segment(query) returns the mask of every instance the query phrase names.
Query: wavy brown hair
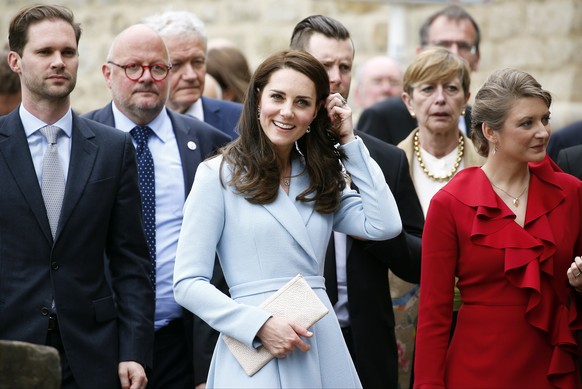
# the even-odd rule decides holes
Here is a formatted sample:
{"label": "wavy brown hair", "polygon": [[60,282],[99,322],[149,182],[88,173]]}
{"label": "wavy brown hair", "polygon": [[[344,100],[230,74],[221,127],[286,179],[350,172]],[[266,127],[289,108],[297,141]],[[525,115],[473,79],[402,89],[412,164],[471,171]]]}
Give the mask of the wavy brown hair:
{"label": "wavy brown hair", "polygon": [[340,139],[333,129],[324,103],[330,92],[327,73],[319,61],[305,51],[284,50],[271,55],[257,68],[250,82],[239,125],[239,137],[219,151],[223,156],[223,162],[228,164],[233,174],[229,183],[251,203],[264,204],[273,202],[279,193],[280,177],[280,164],[274,146],[265,134],[258,120],[257,111],[261,96],[273,73],[282,69],[292,69],[308,77],[315,85],[317,114],[310,126],[312,130],[297,141],[297,148],[292,153],[292,158],[303,158],[305,163],[305,172],[310,176],[310,183],[307,189],[297,196],[297,200],[304,202],[314,202],[314,209],[321,213],[330,213],[336,210],[339,205],[341,192],[346,185],[340,160],[346,158],[341,148],[335,148]]}

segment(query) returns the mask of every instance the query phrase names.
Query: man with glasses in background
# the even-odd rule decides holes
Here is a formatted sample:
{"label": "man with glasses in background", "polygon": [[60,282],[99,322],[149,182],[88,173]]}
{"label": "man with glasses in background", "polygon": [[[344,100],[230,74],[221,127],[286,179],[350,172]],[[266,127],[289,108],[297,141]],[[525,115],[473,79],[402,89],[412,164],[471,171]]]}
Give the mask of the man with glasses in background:
{"label": "man with glasses in background", "polygon": [[[417,53],[428,47],[433,47],[437,46],[446,48],[465,59],[469,64],[472,71],[477,71],[480,59],[480,29],[476,22],[468,12],[458,5],[450,5],[430,16],[423,24],[420,30],[420,45],[417,49]],[[357,128],[389,143],[396,145],[408,136],[417,126],[416,119],[411,116],[401,97],[393,97],[375,104],[364,111],[359,118]],[[460,130],[470,136],[470,107],[467,107],[463,120],[459,120]]]}
{"label": "man with glasses in background", "polygon": [[219,148],[231,140],[226,134],[209,125],[190,116],[175,113],[165,107],[170,85],[169,76],[172,69],[167,49],[161,37],[149,26],[138,24],[125,29],[114,39],[102,71],[106,82],[112,93],[113,101],[101,109],[88,113],[86,117],[130,133],[136,149],[144,225],[154,272],[150,275],[155,291],[154,349],[153,368],[149,375],[148,388],[194,388],[194,367],[192,356],[194,342],[206,343],[216,341],[194,333],[193,315],[176,303],[173,294],[173,274],[175,255],[182,222],[182,207],[193,182],[197,165]]}

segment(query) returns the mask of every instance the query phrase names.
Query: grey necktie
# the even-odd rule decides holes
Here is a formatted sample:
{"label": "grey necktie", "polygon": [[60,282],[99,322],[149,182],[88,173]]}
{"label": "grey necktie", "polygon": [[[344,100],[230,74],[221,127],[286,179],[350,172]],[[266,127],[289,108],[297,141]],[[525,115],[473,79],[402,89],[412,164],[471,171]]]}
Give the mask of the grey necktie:
{"label": "grey necktie", "polygon": [[63,170],[60,163],[57,143],[57,139],[61,129],[58,127],[48,125],[39,130],[45,136],[49,143],[44,156],[43,164],[41,189],[53,238],[54,238],[57,230],[65,189],[65,180]]}

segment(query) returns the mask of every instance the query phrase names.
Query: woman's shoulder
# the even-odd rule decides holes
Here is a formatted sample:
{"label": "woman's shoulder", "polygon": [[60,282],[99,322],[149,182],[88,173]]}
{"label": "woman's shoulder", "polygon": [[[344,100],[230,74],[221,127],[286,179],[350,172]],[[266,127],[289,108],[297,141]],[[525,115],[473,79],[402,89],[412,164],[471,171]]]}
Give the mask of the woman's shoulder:
{"label": "woman's shoulder", "polygon": [[204,179],[205,181],[218,180],[221,175],[228,174],[228,171],[225,171],[225,167],[227,164],[222,162],[224,159],[222,155],[219,155],[208,158],[201,163],[197,167],[195,179],[200,180]]}
{"label": "woman's shoulder", "polygon": [[492,191],[491,186],[480,166],[466,167],[460,171],[440,190],[434,195],[442,200],[446,198],[453,199],[469,206],[474,206],[489,202],[488,193]]}

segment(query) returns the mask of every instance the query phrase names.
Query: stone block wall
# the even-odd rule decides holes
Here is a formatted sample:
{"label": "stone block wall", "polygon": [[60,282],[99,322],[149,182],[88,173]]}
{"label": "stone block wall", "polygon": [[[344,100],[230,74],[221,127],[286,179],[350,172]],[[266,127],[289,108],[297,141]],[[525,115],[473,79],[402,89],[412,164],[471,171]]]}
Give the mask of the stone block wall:
{"label": "stone block wall", "polygon": [[[72,9],[83,28],[80,49],[80,64],[77,87],[72,96],[74,110],[83,113],[103,105],[111,99],[100,71],[112,39],[122,29],[146,16],[169,9],[184,9],[194,12],[205,22],[209,38],[226,38],[235,42],[246,54],[252,67],[273,51],[286,48],[294,25],[306,16],[313,14],[325,14],[338,19],[350,30],[356,47],[355,68],[366,59],[375,55],[387,53],[390,41],[397,38],[405,43],[400,60],[405,67],[414,56],[418,40],[418,29],[426,17],[443,6],[446,1],[435,1],[430,4],[419,4],[415,1],[373,0],[175,0],[166,3],[155,0],[60,0],[59,3]],[[491,71],[503,67],[516,67],[529,72],[554,94],[552,122],[555,130],[575,120],[582,120],[582,0],[490,0],[482,2],[469,2],[464,6],[476,19],[482,29],[481,68],[474,74],[471,88],[473,95]],[[29,0],[2,0],[4,10],[0,16],[0,33],[7,37],[9,19],[24,5],[36,2]],[[390,18],[397,10],[404,19],[404,36],[391,37]]]}

